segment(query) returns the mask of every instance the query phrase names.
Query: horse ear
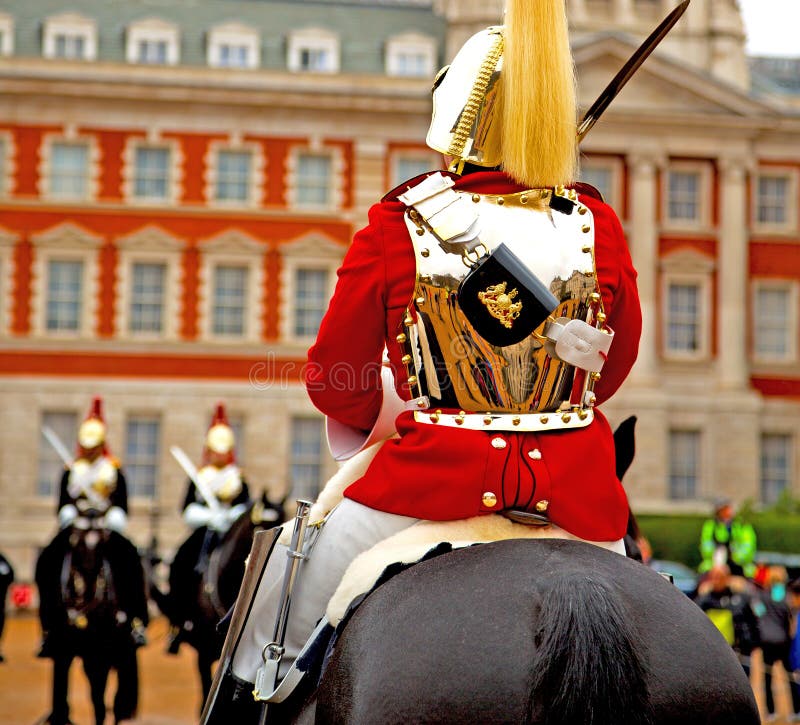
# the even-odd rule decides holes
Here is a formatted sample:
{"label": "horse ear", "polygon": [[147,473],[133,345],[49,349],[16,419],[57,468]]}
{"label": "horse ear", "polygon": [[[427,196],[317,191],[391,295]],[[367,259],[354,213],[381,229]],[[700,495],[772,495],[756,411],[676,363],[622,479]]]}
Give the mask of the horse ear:
{"label": "horse ear", "polygon": [[621,423],[615,431],[613,435],[615,444],[616,468],[616,472],[617,478],[621,481],[633,461],[635,454],[635,427],[637,420],[637,416],[630,416]]}

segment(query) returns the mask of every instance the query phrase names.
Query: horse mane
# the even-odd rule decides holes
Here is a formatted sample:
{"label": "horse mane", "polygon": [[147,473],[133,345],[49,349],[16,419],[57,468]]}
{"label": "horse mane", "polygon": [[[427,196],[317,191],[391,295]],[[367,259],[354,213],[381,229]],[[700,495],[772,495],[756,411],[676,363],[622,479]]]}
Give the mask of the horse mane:
{"label": "horse mane", "polygon": [[[652,720],[647,689],[647,674],[642,658],[641,639],[633,629],[630,616],[606,583],[590,575],[572,573],[550,579],[549,586],[543,582],[543,597],[536,636],[537,662],[529,705],[530,721],[556,725],[648,725]],[[538,712],[541,719],[532,716]]]}

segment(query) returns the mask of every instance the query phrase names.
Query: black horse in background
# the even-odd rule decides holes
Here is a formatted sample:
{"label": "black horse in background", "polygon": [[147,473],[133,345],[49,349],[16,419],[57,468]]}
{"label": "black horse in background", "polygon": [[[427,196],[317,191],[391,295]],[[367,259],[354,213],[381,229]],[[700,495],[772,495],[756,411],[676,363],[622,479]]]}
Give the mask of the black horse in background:
{"label": "black horse in background", "polygon": [[[104,725],[106,714],[105,693],[110,669],[117,669],[118,682],[113,708],[115,722],[135,717],[138,704],[138,670],[136,649],[144,643],[144,629],[147,619],[143,569],[136,549],[126,538],[101,526],[98,519],[89,517],[85,528],[70,527],[58,533],[53,542],[43,552],[37,563],[36,578],[40,596],[40,615],[47,636],[41,655],[53,659],[52,710],[43,720],[51,725],[69,724],[68,679],[71,663],[79,657],[89,683],[96,725]],[[112,564],[122,560],[127,563],[124,572]]]}
{"label": "black horse in background", "polygon": [[[264,494],[261,499],[250,505],[234,523],[208,555],[206,564],[193,580],[192,592],[182,592],[178,595],[191,602],[190,620],[192,624],[191,631],[184,635],[184,640],[197,651],[197,665],[201,683],[203,701],[207,697],[212,681],[212,665],[219,659],[224,639],[217,626],[236,600],[245,570],[245,563],[250,551],[255,530],[277,526],[285,520],[283,503],[271,503]],[[151,597],[165,616],[173,620],[174,597],[162,591],[152,582],[150,588]],[[201,538],[208,534],[203,527],[190,536]],[[196,551],[200,546],[190,548]],[[191,568],[195,562],[189,562]]]}

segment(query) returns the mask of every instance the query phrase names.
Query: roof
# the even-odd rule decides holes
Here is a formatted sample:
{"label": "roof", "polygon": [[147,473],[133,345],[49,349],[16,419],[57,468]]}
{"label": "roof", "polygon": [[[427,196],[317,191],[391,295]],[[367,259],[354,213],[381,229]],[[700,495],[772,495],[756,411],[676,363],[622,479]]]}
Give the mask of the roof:
{"label": "roof", "polygon": [[312,27],[328,30],[339,36],[341,52],[341,71],[351,73],[384,73],[384,44],[393,35],[416,33],[434,37],[440,50],[444,48],[445,20],[434,13],[431,0],[66,0],[28,0],[16,3],[4,11],[13,17],[15,36],[14,56],[40,57],[42,53],[42,26],[47,17],[73,13],[94,19],[98,34],[98,61],[125,62],[125,30],[130,23],[148,18],[157,18],[176,24],[180,29],[180,65],[206,66],[206,32],[216,25],[235,22],[254,27],[261,33],[261,68],[281,69],[286,67],[286,37],[292,31]]}

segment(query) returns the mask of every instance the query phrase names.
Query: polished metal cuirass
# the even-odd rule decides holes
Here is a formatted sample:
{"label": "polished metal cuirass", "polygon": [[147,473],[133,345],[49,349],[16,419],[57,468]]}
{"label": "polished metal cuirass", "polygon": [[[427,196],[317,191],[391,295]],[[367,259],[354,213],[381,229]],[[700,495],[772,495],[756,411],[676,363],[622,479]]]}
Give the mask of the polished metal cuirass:
{"label": "polished metal cuirass", "polygon": [[[604,320],[594,261],[594,226],[591,211],[577,200],[576,192],[559,188],[530,190],[512,195],[473,194],[447,189],[447,201],[442,203],[410,205],[405,218],[416,255],[416,280],[414,300],[405,317],[405,329],[397,338],[405,344],[408,382],[414,395],[429,401],[428,411],[443,408],[484,414],[487,426],[496,427],[499,419],[509,419],[519,426],[522,414],[526,422],[520,429],[548,429],[588,425],[594,400],[591,390],[599,375],[577,370],[557,357],[545,331],[552,320],[580,320],[600,328]],[[549,318],[519,343],[504,347],[492,346],[477,333],[458,304],[458,288],[478,258],[496,248],[502,242],[550,289],[559,304]],[[418,413],[418,419],[429,421],[430,413]],[[505,304],[514,293],[509,288]]]}

